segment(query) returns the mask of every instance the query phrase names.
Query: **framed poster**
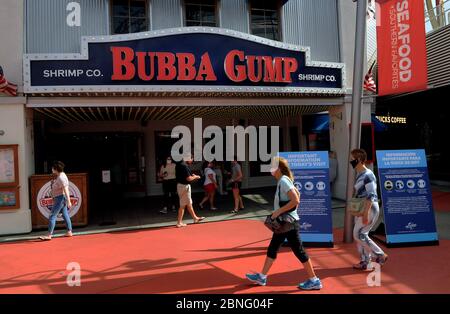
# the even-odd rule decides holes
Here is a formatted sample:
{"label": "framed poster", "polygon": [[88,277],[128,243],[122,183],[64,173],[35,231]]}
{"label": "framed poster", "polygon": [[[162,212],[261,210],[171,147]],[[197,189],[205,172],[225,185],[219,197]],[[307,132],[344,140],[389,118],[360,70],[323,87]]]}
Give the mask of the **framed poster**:
{"label": "framed poster", "polygon": [[5,187],[18,186],[19,182],[18,167],[18,145],[0,145],[0,188]]}
{"label": "framed poster", "polygon": [[18,187],[13,187],[9,188],[0,188],[0,210],[16,209],[20,208],[20,204],[19,189]]}

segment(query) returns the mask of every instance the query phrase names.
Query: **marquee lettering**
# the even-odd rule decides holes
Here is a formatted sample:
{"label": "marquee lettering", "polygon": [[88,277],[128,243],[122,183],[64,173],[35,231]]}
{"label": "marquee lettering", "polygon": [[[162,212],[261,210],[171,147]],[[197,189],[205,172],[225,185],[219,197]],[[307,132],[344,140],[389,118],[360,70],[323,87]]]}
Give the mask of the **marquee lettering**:
{"label": "marquee lettering", "polygon": [[[194,53],[152,52],[135,51],[130,47],[113,47],[111,49],[113,63],[112,80],[122,81],[131,80],[137,75],[140,80],[145,81],[157,80],[158,81],[218,81],[208,52],[203,53],[197,65]],[[225,74],[232,82],[242,82],[246,80],[256,83],[260,82],[271,83],[292,83],[292,74],[298,70],[298,63],[296,59],[291,57],[277,57],[267,56],[245,55],[244,51],[236,50],[231,50],[226,56],[224,62],[224,68]]]}

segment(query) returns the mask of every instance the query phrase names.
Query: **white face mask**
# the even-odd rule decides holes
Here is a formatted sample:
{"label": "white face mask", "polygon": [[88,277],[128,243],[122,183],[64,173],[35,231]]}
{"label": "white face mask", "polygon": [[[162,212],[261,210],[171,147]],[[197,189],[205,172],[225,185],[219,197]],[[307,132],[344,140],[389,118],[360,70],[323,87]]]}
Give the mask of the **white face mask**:
{"label": "white face mask", "polygon": [[271,175],[274,176],[275,176],[275,174],[278,169],[277,168],[273,169],[275,168],[271,168],[270,171]]}
{"label": "white face mask", "polygon": [[167,160],[166,162],[167,164],[171,164],[172,162],[172,160]]}

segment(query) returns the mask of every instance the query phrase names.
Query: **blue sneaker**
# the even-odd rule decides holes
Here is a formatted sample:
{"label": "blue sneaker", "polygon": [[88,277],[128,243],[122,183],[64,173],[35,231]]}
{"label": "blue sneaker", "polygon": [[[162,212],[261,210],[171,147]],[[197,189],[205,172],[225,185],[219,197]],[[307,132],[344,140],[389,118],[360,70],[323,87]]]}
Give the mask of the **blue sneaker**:
{"label": "blue sneaker", "polygon": [[254,273],[252,274],[246,274],[246,278],[252,282],[261,286],[265,286],[267,283],[267,277],[264,277],[264,279],[260,273]]}
{"label": "blue sneaker", "polygon": [[304,282],[299,284],[298,287],[299,289],[306,290],[319,290],[323,288],[322,284],[319,278],[313,280],[311,279],[309,279]]}

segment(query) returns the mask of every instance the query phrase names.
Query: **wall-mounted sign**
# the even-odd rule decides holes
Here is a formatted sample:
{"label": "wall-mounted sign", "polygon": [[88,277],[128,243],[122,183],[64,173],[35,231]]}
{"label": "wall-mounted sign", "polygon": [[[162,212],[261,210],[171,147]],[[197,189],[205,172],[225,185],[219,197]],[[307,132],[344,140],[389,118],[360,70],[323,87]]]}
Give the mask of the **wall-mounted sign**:
{"label": "wall-mounted sign", "polygon": [[109,170],[102,170],[102,183],[110,183],[111,181],[111,171]]}
{"label": "wall-mounted sign", "polygon": [[19,187],[12,187],[8,188],[0,188],[0,210],[3,209],[7,210],[10,209],[16,209],[20,208],[20,198]]}
{"label": "wall-mounted sign", "polygon": [[405,117],[387,116],[376,116],[377,119],[384,123],[389,124],[406,124],[407,122],[407,118]]}
{"label": "wall-mounted sign", "polygon": [[310,49],[266,39],[225,29],[196,27],[194,28],[181,28],[124,35],[92,37],[83,37],[82,42],[81,54],[28,54],[24,56],[25,92],[53,93],[58,92],[125,92],[160,91],[251,92],[307,93],[345,94],[345,76],[343,64],[311,61]]}
{"label": "wall-mounted sign", "polygon": [[18,145],[14,144],[15,145],[0,145],[0,210],[4,209],[8,210],[13,209],[20,209],[20,197],[19,174]]}
{"label": "wall-mounted sign", "polygon": [[424,1],[412,0],[378,0],[377,13],[378,75],[378,85],[379,95],[387,95],[403,93],[427,89],[427,73],[426,39],[424,17]]}
{"label": "wall-mounted sign", "polygon": [[19,181],[18,174],[18,145],[0,145],[0,187],[4,187],[17,186]]}

